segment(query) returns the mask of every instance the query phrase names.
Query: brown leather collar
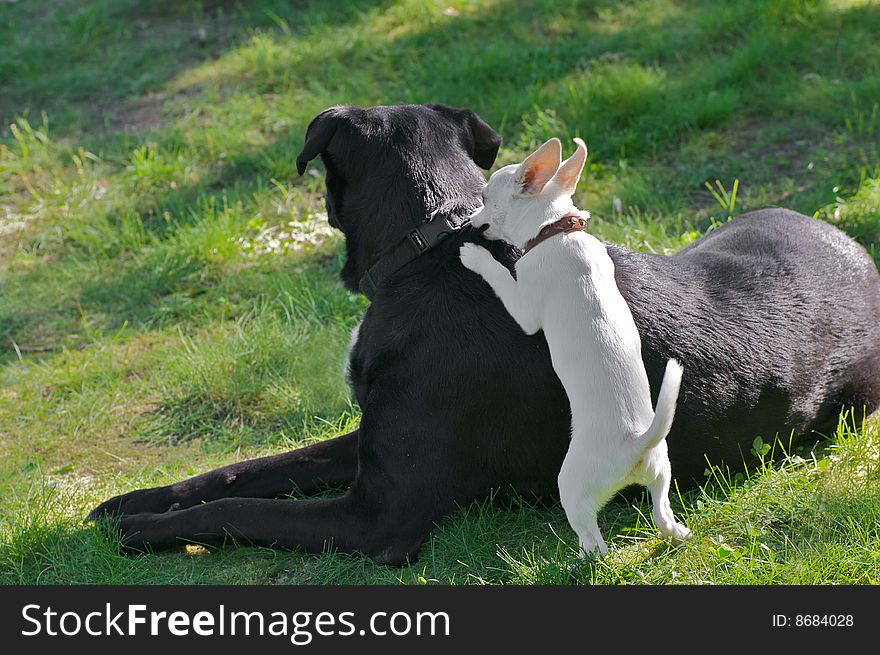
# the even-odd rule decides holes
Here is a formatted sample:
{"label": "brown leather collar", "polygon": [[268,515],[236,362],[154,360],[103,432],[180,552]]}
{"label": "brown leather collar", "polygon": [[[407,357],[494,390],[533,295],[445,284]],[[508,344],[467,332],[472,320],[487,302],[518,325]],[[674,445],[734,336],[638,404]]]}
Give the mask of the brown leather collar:
{"label": "brown leather collar", "polygon": [[524,247],[523,252],[523,256],[540,243],[557,234],[586,230],[586,220],[582,216],[575,214],[567,214],[556,221],[543,227],[540,231],[537,236],[527,242]]}

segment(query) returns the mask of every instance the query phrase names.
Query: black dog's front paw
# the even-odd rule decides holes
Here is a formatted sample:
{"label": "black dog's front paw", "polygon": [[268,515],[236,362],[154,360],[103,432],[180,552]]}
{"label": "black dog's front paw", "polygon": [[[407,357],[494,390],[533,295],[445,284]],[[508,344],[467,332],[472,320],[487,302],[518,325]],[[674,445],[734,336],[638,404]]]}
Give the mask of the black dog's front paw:
{"label": "black dog's front paw", "polygon": [[146,514],[122,516],[118,521],[119,547],[122,554],[131,555],[150,553],[155,549],[149,540],[150,526],[155,521],[155,516]]}
{"label": "black dog's front paw", "polygon": [[93,521],[105,518],[111,518],[146,513],[161,513],[177,510],[181,506],[175,501],[168,487],[160,487],[158,488],[137,490],[124,494],[116,496],[100,504],[88,514],[87,519]]}
{"label": "black dog's front paw", "polygon": [[145,554],[182,547],[186,545],[173,537],[162,527],[166,524],[162,519],[170,515],[166,514],[139,514],[117,517],[106,516],[96,521],[96,527],[107,535],[109,539],[117,543],[120,552],[125,555],[132,555]]}

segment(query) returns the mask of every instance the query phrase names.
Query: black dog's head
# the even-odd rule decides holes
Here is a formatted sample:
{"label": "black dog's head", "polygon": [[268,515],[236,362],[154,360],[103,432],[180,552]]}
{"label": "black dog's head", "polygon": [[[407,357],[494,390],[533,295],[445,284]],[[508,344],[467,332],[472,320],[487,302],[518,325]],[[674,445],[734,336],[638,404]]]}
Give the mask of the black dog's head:
{"label": "black dog's head", "polygon": [[303,175],[309,162],[320,154],[326,170],[326,206],[330,225],[345,233],[347,258],[342,273],[343,284],[352,291],[357,291],[360,277],[384,252],[414,226],[428,220],[435,213],[466,215],[479,206],[479,196],[486,182],[475,165],[488,169],[493,163],[501,141],[499,135],[471,110],[434,105],[401,105],[360,108],[348,106],[331,107],[314,118],[308,128],[303,149],[296,158],[298,172]]}

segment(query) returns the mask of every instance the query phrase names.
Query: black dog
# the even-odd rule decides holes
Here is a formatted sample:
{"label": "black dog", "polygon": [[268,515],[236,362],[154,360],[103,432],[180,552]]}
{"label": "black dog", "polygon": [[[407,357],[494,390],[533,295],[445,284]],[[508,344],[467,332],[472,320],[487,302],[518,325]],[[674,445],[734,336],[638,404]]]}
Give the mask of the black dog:
{"label": "black dog", "polygon": [[[319,154],[325,165],[329,222],[347,236],[343,284],[372,296],[350,356],[350,383],[363,413],[358,431],[289,453],[228,466],[167,487],[137,491],[105,501],[91,516],[118,515],[127,548],[168,548],[190,540],[221,546],[229,535],[247,544],[320,551],[330,542],[339,550],[364,552],[380,562],[399,564],[413,557],[436,521],[455,507],[500,489],[530,496],[554,496],[559,468],[568,446],[570,418],[566,396],[552,368],[544,337],[523,335],[486,284],[460,264],[458,254],[462,241],[478,241],[511,269],[519,253],[466,227],[438,239],[477,205],[484,180],[474,163],[489,168],[501,140],[474,112],[434,105],[329,109],[312,120],[297,164],[300,172]],[[740,466],[755,436],[800,435],[833,427],[842,406],[873,411],[880,402],[880,276],[863,249],[833,227],[785,210],[769,209],[739,217],[672,257],[646,255],[609,245],[620,287],[641,332],[644,359],[655,395],[668,357],[678,358],[686,371],[669,444],[674,473],[685,484],[701,480],[706,461]],[[313,493],[331,484],[349,489],[336,499],[275,500],[294,490]]]}

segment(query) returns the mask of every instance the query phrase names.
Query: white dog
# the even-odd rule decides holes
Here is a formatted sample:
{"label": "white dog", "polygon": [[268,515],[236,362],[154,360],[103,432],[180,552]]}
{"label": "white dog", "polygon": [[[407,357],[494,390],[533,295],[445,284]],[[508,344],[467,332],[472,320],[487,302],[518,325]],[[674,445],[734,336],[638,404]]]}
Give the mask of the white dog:
{"label": "white dog", "polygon": [[507,241],[525,251],[516,265],[516,279],[482,247],[468,242],[461,247],[461,263],[483,277],[527,335],[543,329],[555,369],[568,394],[572,415],[572,440],[558,479],[562,506],[585,554],[608,551],[597,525],[597,512],[619,490],[633,482],[647,486],[653,499],[653,516],[662,536],[685,540],[691,531],[675,521],[668,498],[671,470],[665,438],[672,424],[683,368],[674,360],[668,361],[658,400],[656,414],[652,411],[649,383],[642,359],[640,337],[628,306],[616,286],[613,263],[601,242],[582,230],[590,214],[577,210],[571,201],[588,153],[582,140],[576,138],[577,152],[561,163],[561,142],[554,137],[519,165],[505,166],[492,175],[483,194],[484,206],[470,218],[475,227],[487,226],[485,237]]}

